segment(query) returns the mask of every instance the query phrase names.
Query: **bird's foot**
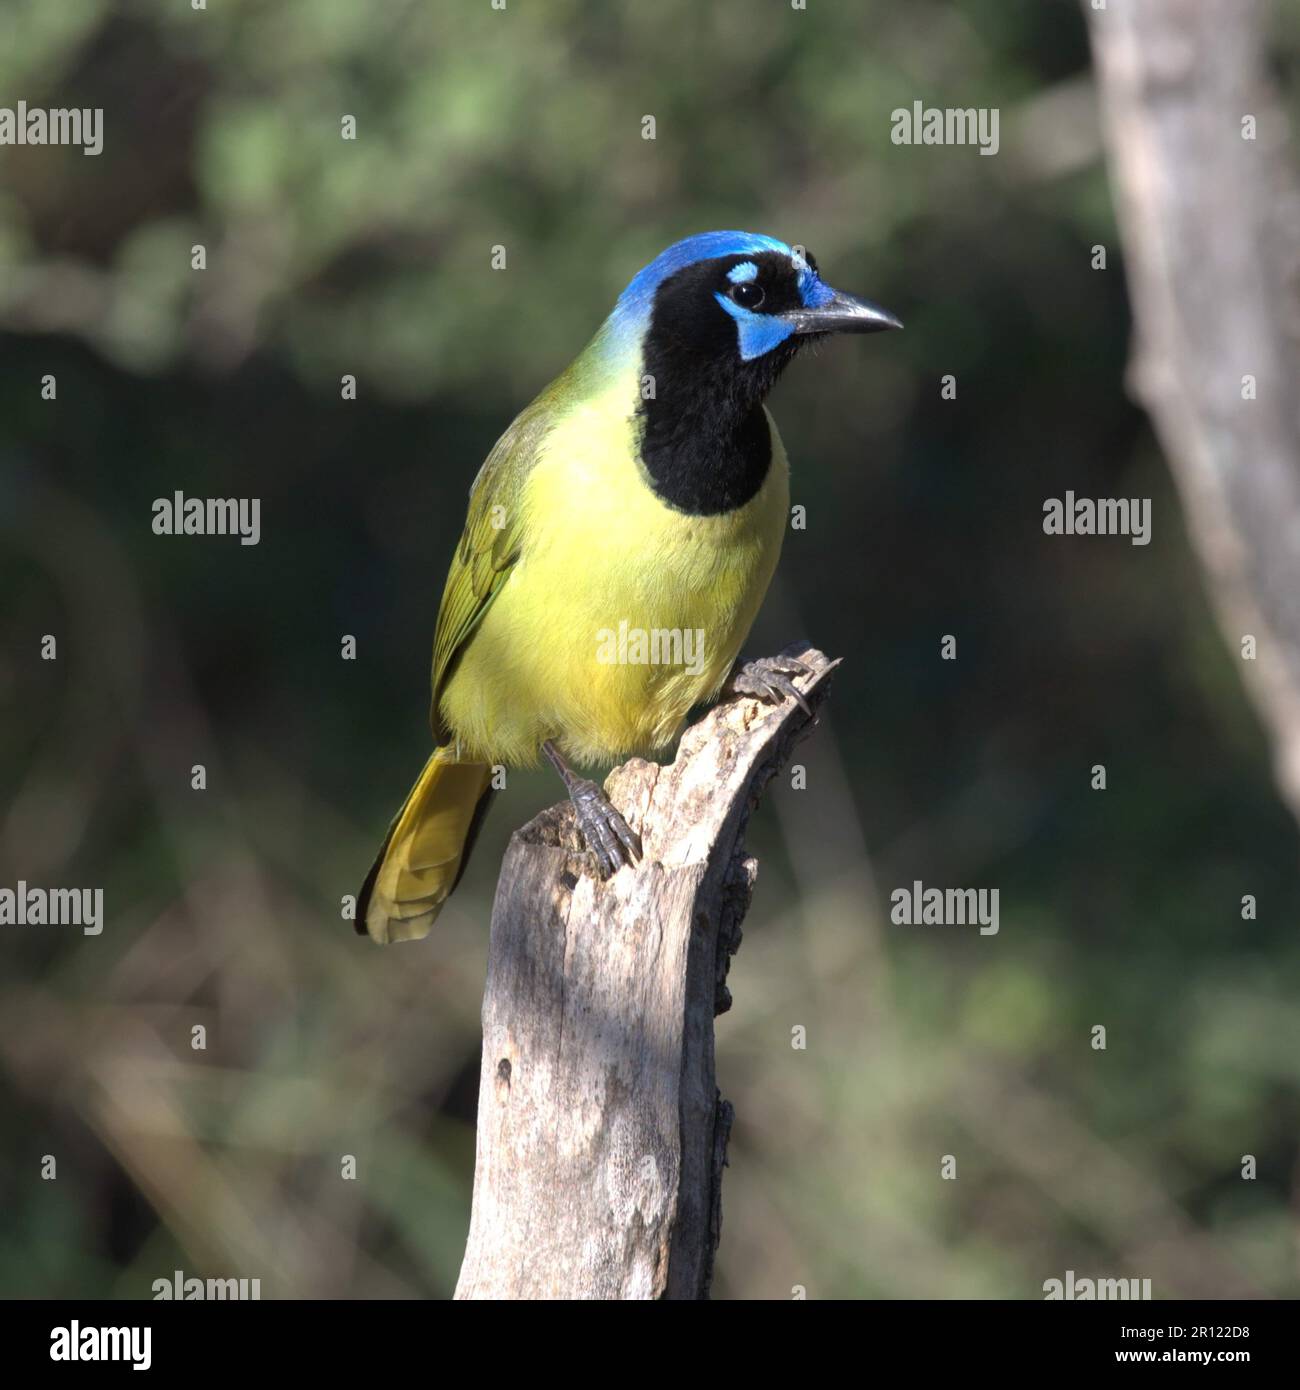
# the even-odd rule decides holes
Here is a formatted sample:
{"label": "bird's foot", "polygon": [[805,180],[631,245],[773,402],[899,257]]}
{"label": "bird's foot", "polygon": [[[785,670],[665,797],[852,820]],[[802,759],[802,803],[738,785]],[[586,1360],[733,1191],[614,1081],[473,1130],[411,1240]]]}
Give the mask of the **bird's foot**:
{"label": "bird's foot", "polygon": [[730,693],[754,696],[763,700],[778,703],[785,698],[793,698],[806,713],[811,715],[811,708],[803,694],[795,685],[792,678],[796,676],[812,676],[815,672],[813,667],[796,658],[781,655],[773,657],[758,658],[738,665],[727,683],[726,690]]}
{"label": "bird's foot", "polygon": [[642,856],[642,846],[640,838],[613,805],[601,787],[587,779],[574,778],[567,788],[574,808],[578,827],[588,848],[594,856],[602,877],[612,876],[626,863],[636,865]]}
{"label": "bird's foot", "polygon": [[552,741],[548,740],[542,743],[542,750],[562,778],[574,809],[578,827],[589,850],[593,854],[602,877],[610,877],[626,863],[635,865],[642,856],[641,839],[615,808],[602,788],[591,780],[579,777],[568,764]]}

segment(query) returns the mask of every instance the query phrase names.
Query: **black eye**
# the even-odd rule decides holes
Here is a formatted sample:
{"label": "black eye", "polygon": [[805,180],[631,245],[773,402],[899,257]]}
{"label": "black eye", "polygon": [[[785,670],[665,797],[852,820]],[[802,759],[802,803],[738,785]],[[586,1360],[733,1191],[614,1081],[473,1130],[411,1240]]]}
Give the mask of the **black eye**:
{"label": "black eye", "polygon": [[752,282],[746,282],[733,285],[730,291],[730,296],[735,303],[751,310],[759,308],[765,300],[765,292],[761,286]]}

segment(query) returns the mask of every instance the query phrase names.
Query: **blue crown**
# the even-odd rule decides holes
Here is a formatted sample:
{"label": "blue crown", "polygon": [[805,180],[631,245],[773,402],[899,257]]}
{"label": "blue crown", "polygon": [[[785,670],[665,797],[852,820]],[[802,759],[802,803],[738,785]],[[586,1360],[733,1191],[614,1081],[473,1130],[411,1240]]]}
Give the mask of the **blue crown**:
{"label": "blue crown", "polygon": [[816,306],[828,300],[831,293],[816,273],[792,247],[776,238],[737,230],[702,232],[672,244],[634,276],[618,299],[605,328],[615,336],[606,339],[608,351],[627,352],[648,326],[656,292],[663,282],[681,269],[704,260],[776,252],[790,257],[798,270],[799,289],[805,305]]}
{"label": "blue crown", "polygon": [[714,231],[693,235],[671,245],[645,267],[634,277],[620,296],[617,309],[630,314],[648,313],[659,285],[676,272],[700,261],[738,255],[752,255],[764,252],[777,252],[792,256],[791,248],[783,242],[767,236],[739,231]]}

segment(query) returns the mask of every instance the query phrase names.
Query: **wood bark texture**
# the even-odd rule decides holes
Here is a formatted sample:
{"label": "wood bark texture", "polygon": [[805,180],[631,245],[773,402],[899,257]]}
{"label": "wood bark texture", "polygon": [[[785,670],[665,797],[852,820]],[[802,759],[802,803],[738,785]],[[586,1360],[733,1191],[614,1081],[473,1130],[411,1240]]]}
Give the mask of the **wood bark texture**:
{"label": "wood bark texture", "polygon": [[493,908],[485,995],[473,1210],[457,1299],[694,1299],[707,1297],[721,1225],[721,1179],[732,1115],[715,1082],[714,1018],[732,1002],[725,982],[758,867],[742,843],[748,818],[766,785],[813,726],[835,665],[805,642],[786,649],[813,668],[813,676],[796,678],[814,718],[789,697],[770,704],[745,695],[727,698],[686,731],[670,766],[633,759],[610,774],[605,789],[644,842],[644,860],[601,883],[579,838],[569,802],[552,807],[513,835],[506,853]]}
{"label": "wood bark texture", "polygon": [[[1170,464],[1222,630],[1272,740],[1277,781],[1293,813],[1300,819],[1300,193],[1284,110],[1270,80],[1265,43],[1272,6],[1260,0],[1116,0],[1099,10],[1086,1],[1106,140],[1135,322],[1131,388],[1150,414]],[[1256,638],[1254,660],[1242,653],[1246,636]]]}

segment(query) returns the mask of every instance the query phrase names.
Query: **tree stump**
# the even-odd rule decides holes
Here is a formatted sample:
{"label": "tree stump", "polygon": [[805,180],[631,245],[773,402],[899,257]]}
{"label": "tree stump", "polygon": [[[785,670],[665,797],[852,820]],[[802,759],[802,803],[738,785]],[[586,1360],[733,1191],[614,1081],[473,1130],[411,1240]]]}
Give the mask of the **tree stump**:
{"label": "tree stump", "polygon": [[813,714],[788,697],[775,704],[742,695],[725,699],[683,734],[675,760],[665,767],[634,759],[612,772],[605,785],[613,801],[643,838],[644,860],[601,883],[578,835],[568,801],[545,811],[511,837],[493,907],[485,994],[473,1211],[456,1298],[694,1299],[708,1296],[721,1222],[721,1177],[733,1111],[716,1087],[713,1022],[732,1002],[725,982],[758,867],[742,843],[750,812],[797,742],[811,731],[835,664],[803,642],[782,653],[806,661],[815,674],[796,679]]}

